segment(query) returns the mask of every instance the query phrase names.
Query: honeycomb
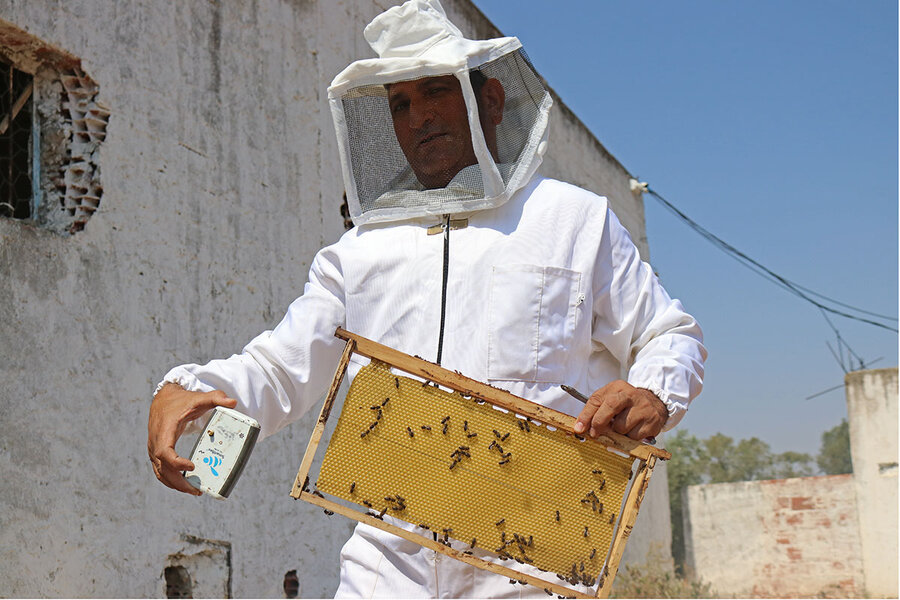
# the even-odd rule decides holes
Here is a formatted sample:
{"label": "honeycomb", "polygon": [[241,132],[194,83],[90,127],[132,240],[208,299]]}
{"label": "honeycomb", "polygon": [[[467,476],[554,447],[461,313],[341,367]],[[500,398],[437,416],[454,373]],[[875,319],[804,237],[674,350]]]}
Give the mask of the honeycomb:
{"label": "honeycomb", "polygon": [[446,542],[450,539],[558,574],[572,583],[592,584],[602,570],[631,473],[633,458],[613,453],[600,444],[539,424],[474,398],[407,377],[395,375],[385,363],[374,360],[357,374],[350,388],[319,473],[317,488],[326,493],[429,529]]}

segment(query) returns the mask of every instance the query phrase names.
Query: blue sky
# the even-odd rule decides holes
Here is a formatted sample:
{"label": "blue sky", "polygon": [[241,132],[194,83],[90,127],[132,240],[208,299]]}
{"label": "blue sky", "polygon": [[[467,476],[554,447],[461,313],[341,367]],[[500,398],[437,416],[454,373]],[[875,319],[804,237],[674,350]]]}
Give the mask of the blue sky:
{"label": "blue sky", "polygon": [[[536,67],[563,100],[624,166],[704,227],[779,274],[817,292],[858,307],[896,317],[898,305],[898,3],[891,1],[772,0],[648,2],[501,0],[473,0],[503,34],[519,36]],[[702,438],[720,431],[737,439],[757,436],[779,451],[818,452],[821,434],[847,416],[843,389],[809,400],[805,397],[843,383],[843,371],[826,344],[836,348],[836,337],[818,309],[759,277],[706,241],[645,194],[651,261],[672,296],[679,297],[702,325],[710,354],[704,390],[681,425]],[[851,348],[874,368],[897,367],[898,334],[835,316],[832,321]]]}

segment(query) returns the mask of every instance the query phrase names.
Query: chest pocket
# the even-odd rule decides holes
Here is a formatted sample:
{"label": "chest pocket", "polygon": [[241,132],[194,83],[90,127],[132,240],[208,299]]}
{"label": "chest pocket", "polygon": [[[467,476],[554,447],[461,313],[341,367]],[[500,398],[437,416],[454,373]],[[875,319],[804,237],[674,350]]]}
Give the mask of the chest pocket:
{"label": "chest pocket", "polygon": [[488,379],[559,383],[564,381],[568,352],[574,336],[576,310],[582,274],[568,269],[533,265],[507,265],[493,267],[489,303],[488,328]]}

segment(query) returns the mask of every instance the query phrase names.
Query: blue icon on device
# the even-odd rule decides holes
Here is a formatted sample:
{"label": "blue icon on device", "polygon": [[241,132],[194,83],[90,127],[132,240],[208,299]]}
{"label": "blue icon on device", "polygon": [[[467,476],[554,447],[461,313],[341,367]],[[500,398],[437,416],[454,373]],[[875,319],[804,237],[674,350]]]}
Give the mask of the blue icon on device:
{"label": "blue icon on device", "polygon": [[202,459],[204,463],[210,466],[210,470],[214,476],[219,476],[219,473],[215,469],[215,467],[219,466],[222,462],[220,458],[215,456],[209,456]]}

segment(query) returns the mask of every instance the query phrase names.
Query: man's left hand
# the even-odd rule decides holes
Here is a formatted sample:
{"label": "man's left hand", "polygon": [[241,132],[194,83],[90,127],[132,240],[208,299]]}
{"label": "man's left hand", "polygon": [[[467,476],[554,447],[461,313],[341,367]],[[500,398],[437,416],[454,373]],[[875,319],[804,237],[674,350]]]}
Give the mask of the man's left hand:
{"label": "man's left hand", "polygon": [[654,393],[646,389],[637,388],[622,380],[616,380],[593,393],[578,417],[574,428],[576,433],[581,434],[587,433],[593,439],[604,433],[612,431],[636,440],[654,437],[659,434],[668,418],[667,407]]}

